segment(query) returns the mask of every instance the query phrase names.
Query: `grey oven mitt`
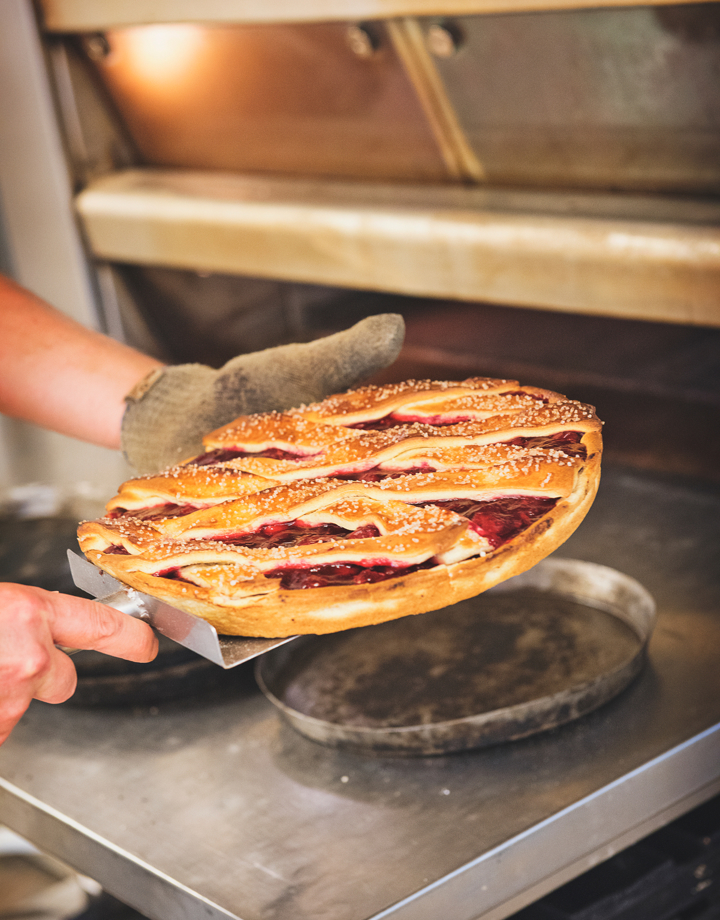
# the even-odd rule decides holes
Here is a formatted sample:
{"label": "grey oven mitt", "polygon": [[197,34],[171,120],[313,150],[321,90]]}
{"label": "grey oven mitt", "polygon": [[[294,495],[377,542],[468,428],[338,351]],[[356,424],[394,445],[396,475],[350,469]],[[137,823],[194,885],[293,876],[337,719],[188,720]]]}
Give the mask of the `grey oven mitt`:
{"label": "grey oven mitt", "polygon": [[140,474],[154,473],[201,453],[203,436],[241,415],[287,409],[313,402],[353,386],[394,361],[400,350],[404,336],[404,321],[399,314],[383,314],[366,318],[349,329],[309,343],[287,345],[235,357],[218,370],[200,364],[189,364],[157,368],[128,393],[122,427],[122,449],[129,464]]}

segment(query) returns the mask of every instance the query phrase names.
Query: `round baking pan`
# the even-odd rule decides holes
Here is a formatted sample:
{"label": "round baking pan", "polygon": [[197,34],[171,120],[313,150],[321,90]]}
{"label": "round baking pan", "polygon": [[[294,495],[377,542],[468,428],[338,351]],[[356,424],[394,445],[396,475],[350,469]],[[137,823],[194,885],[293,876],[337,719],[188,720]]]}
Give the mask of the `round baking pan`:
{"label": "round baking pan", "polygon": [[256,678],[262,691],[294,728],[307,738],[335,747],[386,755],[432,755],[467,750],[517,739],[564,724],[591,711],[621,692],[641,670],[656,617],[653,597],[637,581],[613,569],[591,563],[565,559],[550,559],[477,597],[435,612],[325,636],[302,637],[265,655],[256,663]]}

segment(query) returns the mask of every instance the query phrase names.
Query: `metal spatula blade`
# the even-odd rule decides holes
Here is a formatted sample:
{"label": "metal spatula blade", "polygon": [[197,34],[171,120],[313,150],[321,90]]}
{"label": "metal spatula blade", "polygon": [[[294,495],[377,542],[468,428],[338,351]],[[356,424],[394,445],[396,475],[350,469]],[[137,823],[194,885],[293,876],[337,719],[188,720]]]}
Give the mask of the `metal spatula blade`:
{"label": "metal spatula blade", "polygon": [[275,639],[229,636],[219,636],[215,628],[205,620],[171,606],[153,597],[128,587],[98,568],[88,560],[69,550],[68,557],[73,580],[76,586],[106,605],[147,622],[161,634],[226,669],[237,666],[289,641],[294,637]]}

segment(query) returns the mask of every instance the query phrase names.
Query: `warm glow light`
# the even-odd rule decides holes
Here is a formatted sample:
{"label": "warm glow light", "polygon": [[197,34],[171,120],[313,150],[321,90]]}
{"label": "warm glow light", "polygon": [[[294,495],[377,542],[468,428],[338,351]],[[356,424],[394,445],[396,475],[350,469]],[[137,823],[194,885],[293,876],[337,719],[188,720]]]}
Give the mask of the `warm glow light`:
{"label": "warm glow light", "polygon": [[188,24],[170,24],[145,26],[123,30],[123,44],[128,67],[142,80],[159,84],[174,82],[189,72],[200,53],[204,39],[204,33],[200,27]]}

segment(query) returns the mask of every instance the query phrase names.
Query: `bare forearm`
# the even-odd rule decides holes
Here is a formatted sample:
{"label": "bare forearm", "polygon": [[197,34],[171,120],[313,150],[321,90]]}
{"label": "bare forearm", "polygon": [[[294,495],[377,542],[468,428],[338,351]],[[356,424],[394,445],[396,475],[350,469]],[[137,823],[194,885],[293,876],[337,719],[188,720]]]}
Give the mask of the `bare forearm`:
{"label": "bare forearm", "polygon": [[120,447],[120,427],[125,406],[124,397],[133,386],[152,369],[161,365],[159,361],[82,326],[0,275],[0,412],[85,441],[116,449]]}

